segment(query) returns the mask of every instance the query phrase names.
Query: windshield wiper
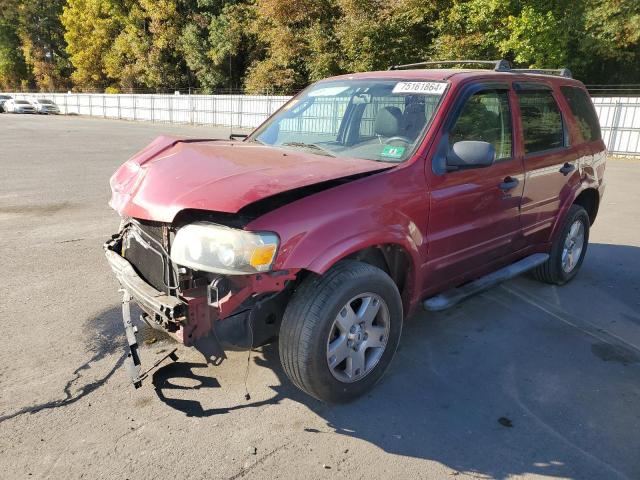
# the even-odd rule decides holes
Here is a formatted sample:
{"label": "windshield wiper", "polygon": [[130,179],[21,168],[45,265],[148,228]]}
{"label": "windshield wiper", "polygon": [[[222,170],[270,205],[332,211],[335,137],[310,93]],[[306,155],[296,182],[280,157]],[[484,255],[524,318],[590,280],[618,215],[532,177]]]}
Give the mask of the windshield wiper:
{"label": "windshield wiper", "polygon": [[319,145],[310,143],[298,142],[287,142],[280,145],[285,146],[289,146],[296,147],[305,148],[322,152],[327,156],[336,157],[334,153],[327,149]]}

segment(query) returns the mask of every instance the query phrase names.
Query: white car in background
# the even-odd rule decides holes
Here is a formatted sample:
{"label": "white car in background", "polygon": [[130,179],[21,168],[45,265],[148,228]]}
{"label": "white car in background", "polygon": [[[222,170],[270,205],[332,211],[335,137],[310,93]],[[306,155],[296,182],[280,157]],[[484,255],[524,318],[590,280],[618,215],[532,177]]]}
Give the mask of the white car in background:
{"label": "white car in background", "polygon": [[6,111],[4,108],[4,103],[8,102],[7,101],[12,99],[13,97],[4,94],[0,94],[0,113],[2,113]]}
{"label": "white car in background", "polygon": [[40,98],[33,98],[28,101],[35,107],[37,113],[44,114],[60,114],[60,109],[52,100]]}
{"label": "white car in background", "polygon": [[36,113],[36,109],[29,101],[25,100],[10,99],[5,102],[3,106],[4,110],[8,113],[20,113],[24,114],[29,113]]}

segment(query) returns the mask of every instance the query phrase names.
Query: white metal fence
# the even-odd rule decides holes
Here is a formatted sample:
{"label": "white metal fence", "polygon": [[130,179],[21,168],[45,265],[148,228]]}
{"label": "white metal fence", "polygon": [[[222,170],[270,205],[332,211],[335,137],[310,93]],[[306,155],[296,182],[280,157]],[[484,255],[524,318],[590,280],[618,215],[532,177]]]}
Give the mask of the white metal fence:
{"label": "white metal fence", "polygon": [[221,95],[179,95],[157,94],[89,94],[61,93],[33,94],[17,93],[12,95],[15,99],[46,98],[55,102],[63,114],[80,115],[138,121],[145,121],[171,123],[183,123],[228,126],[243,128],[255,128],[292,97],[285,96]]}
{"label": "white metal fence", "polygon": [[[41,94],[19,94],[13,94],[17,98],[49,98],[59,105],[62,114],[77,114],[98,117],[144,121],[172,123],[187,123],[229,126],[244,128],[255,128],[292,97],[286,96],[227,95],[174,95],[152,94],[87,94],[65,93]],[[625,155],[640,155],[640,97],[594,97],[593,99],[600,122],[604,141],[610,153]]]}
{"label": "white metal fence", "polygon": [[640,155],[640,97],[594,97],[593,100],[600,123],[603,138],[609,152],[624,155]]}

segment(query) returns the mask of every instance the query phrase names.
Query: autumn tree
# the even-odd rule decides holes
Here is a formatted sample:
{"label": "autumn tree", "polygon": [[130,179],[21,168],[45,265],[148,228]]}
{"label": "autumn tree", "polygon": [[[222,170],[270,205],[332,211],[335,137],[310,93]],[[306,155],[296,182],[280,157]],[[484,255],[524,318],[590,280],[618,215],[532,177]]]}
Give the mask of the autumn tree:
{"label": "autumn tree", "polygon": [[17,33],[20,39],[22,54],[30,74],[33,78],[37,88],[50,91],[64,89],[70,86],[71,66],[67,57],[64,30],[60,18],[66,0],[23,0],[18,3],[17,11],[18,15],[17,23],[18,27]]}
{"label": "autumn tree", "polygon": [[253,22],[248,26],[258,40],[256,46],[263,54],[248,70],[246,85],[249,91],[260,92],[270,91],[275,92],[292,91],[302,88],[309,82],[339,71],[338,63],[340,54],[334,28],[340,13],[337,4],[332,0],[256,0],[253,6]]}
{"label": "autumn tree", "polygon": [[393,64],[446,59],[507,59],[520,67],[554,68],[567,65],[585,83],[636,83],[640,77],[640,2],[625,0],[387,0],[135,0],[0,0],[0,85],[5,88],[34,87],[45,90],[69,88],[71,81],[76,89],[120,91],[139,90],[161,91],[191,88],[206,92],[229,88],[244,88],[249,92],[291,93],[325,76],[355,71],[384,69]]}
{"label": "autumn tree", "polygon": [[122,4],[117,0],[68,0],[62,15],[62,22],[65,29],[64,37],[67,43],[67,50],[71,62],[74,68],[72,75],[73,82],[79,89],[89,91],[102,90],[118,82],[118,76],[109,76],[106,70],[105,60],[113,44],[114,39],[122,28],[125,22],[125,13],[122,9]]}
{"label": "autumn tree", "polygon": [[143,89],[156,91],[179,88],[190,83],[185,61],[178,47],[180,36],[185,19],[184,13],[181,9],[182,3],[177,0],[154,1],[150,0],[128,0],[123,3],[127,8],[123,18],[121,30],[113,40],[113,44],[104,57],[104,70],[108,76],[118,79],[118,87],[123,90]]}
{"label": "autumn tree", "polygon": [[5,90],[12,90],[17,89],[28,83],[26,63],[22,54],[20,39],[18,33],[18,26],[17,5],[15,1],[0,0],[0,89]]}

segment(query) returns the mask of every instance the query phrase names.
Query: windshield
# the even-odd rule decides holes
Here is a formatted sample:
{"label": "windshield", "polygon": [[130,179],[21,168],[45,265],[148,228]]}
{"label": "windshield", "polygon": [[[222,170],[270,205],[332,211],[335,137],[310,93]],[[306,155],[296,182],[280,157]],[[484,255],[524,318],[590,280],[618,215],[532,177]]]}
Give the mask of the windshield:
{"label": "windshield", "polygon": [[447,84],[443,82],[417,82],[358,80],[319,82],[292,100],[249,137],[249,141],[270,145],[302,150],[323,155],[342,157],[353,157],[384,162],[402,162],[410,157],[419,144],[437,109]]}
{"label": "windshield", "polygon": [[41,99],[37,101],[41,104],[45,104],[49,105],[54,103],[50,100],[45,99]]}
{"label": "windshield", "polygon": [[15,103],[18,104],[24,104],[29,105],[29,102],[21,100],[16,100]]}

